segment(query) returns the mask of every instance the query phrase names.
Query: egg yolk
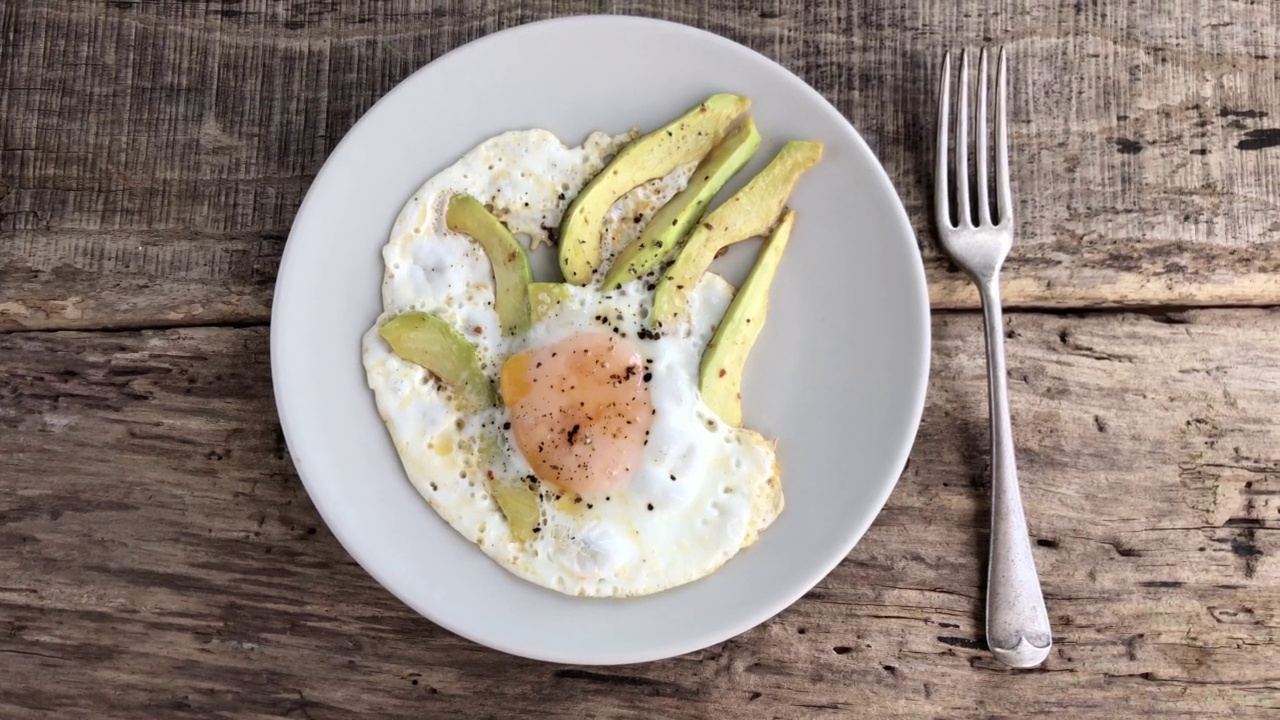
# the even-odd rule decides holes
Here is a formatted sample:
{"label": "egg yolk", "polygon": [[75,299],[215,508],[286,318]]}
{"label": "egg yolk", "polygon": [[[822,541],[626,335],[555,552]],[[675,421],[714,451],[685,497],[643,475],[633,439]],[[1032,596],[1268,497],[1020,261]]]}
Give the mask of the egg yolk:
{"label": "egg yolk", "polygon": [[527,350],[508,358],[500,373],[500,390],[511,417],[512,430],[517,444],[538,478],[568,492],[599,495],[625,483],[638,466],[654,416],[643,359],[635,345],[622,338],[606,333],[581,333],[549,345]]}

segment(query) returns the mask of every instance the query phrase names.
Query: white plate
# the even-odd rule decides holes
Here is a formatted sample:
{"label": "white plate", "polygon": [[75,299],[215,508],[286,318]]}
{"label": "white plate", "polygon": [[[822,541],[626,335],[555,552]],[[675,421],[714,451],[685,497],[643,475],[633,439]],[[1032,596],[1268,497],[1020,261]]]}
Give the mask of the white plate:
{"label": "white plate", "polygon": [[[273,307],[271,353],[277,406],[293,461],[316,507],[341,543],[370,574],[405,603],[450,631],[508,653],[565,663],[608,664],[648,661],[700,649],[734,636],[775,615],[808,591],[846,556],[885,503],[905,462],[922,413],[929,356],[928,304],[922,264],[910,224],[888,178],[868,147],[836,109],[798,78],[759,54],[718,36],[680,25],[645,19],[595,16],[540,22],[497,33],[449,53],[410,76],[371,108],[334,150],[310,189],[294,223],[279,272]],[[792,199],[799,221],[772,291],[769,323],[751,357],[744,388],[746,424],[778,440],[787,509],[759,541],[705,580],[652,596],[622,601],[565,597],[511,576],[443,522],[409,484],[379,416],[361,364],[360,337],[380,312],[381,247],[402,204],[420,184],[483,139],[509,129],[543,127],[576,144],[591,130],[651,129],[718,90],[748,95],[765,143],[737,184],[754,174],[787,138],[824,141],[825,159],[802,179]],[[735,248],[719,267],[734,281],[741,279],[758,246],[753,242]]]}

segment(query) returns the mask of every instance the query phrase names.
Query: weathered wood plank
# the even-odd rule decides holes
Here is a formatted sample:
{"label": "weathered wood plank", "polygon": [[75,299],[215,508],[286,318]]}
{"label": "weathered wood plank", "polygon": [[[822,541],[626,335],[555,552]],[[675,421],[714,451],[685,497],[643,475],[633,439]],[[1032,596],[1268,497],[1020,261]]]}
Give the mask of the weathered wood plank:
{"label": "weathered wood plank", "polygon": [[21,233],[8,244],[0,244],[0,330],[21,328],[102,327],[158,327],[260,323],[269,319],[275,274],[287,234],[271,232],[216,233],[152,231],[69,231]]}
{"label": "weathered wood plank", "polygon": [[1012,400],[1027,507],[1057,640],[1045,668],[1028,672],[1004,671],[981,648],[987,476],[984,387],[979,321],[970,314],[938,315],[929,403],[912,461],[883,514],[849,559],[807,597],[765,625],[720,646],[665,662],[609,670],[552,666],[507,657],[455,638],[405,609],[356,567],[322,525],[294,476],[274,420],[265,329],[214,328],[113,333],[11,333],[0,337],[0,579],[0,717],[81,717],[386,717],[809,718],[828,708],[876,718],[1013,718],[1044,711],[1071,718],[1260,717],[1280,709],[1280,534],[1280,431],[1273,418],[1280,387],[1280,311],[1223,310],[1167,316],[1014,314],[1008,324]]}
{"label": "weathered wood plank", "polygon": [[942,47],[1003,41],[1013,56],[1015,172],[1021,235],[1006,272],[1006,301],[1020,307],[1280,304],[1280,78],[1280,5],[1234,0],[1098,3],[1015,0],[987,13],[936,0],[877,0],[862,3],[723,0],[695,5],[669,0],[522,0],[510,3],[461,2],[446,6],[415,0],[337,3],[104,2],[14,0],[0,8],[0,109],[0,330],[264,322],[268,315],[271,277],[294,212],[327,153],[364,110],[399,80],[448,49],[495,30],[561,13],[609,11],[665,17],[719,32],[778,59],[844,110],[881,157],[916,223],[937,307],[973,307],[973,289],[932,249],[928,200],[934,78]]}

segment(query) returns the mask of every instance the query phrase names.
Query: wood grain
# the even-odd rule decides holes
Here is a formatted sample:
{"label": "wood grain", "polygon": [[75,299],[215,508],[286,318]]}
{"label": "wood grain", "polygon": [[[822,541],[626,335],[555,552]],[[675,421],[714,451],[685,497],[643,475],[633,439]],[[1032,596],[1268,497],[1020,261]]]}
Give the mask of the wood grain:
{"label": "wood grain", "polygon": [[666,662],[606,669],[549,665],[511,658],[454,637],[403,607],[357,567],[323,526],[291,470],[272,409],[266,331],[261,328],[204,328],[135,332],[18,332],[0,336],[0,478],[0,667],[0,717],[440,718],[803,718],[848,715],[881,718],[1013,718],[1041,712],[1072,718],[1261,718],[1280,709],[1280,534],[1280,429],[1273,420],[1280,391],[1280,310],[1219,310],[1166,315],[1013,315],[1007,327],[1011,390],[1025,498],[1055,633],[1055,651],[1042,669],[1004,670],[984,651],[981,625],[986,524],[985,407],[979,319],[969,313],[938,315],[929,402],[911,462],[882,516],[846,561],[797,605],[737,639]]}
{"label": "wood grain", "polygon": [[[1280,4],[1250,0],[1007,0],[999,4],[909,0],[712,0],[598,0],[270,2],[263,0],[7,0],[0,16],[0,717],[441,718],[1014,718],[1042,712],[1068,718],[1267,718],[1280,711],[1280,534],[1280,428],[1280,310],[1184,308],[1280,305]],[[271,399],[266,327],[274,278],[294,212],[325,157],[356,119],[399,80],[449,49],[507,26],[582,11],[662,17],[718,32],[776,59],[819,90],[852,121],[885,164],[917,229],[935,308],[973,309],[969,284],[933,249],[929,200],[935,75],[943,48],[1002,42],[1011,52],[1018,241],[1004,276],[1007,326],[1011,390],[1025,500],[1056,636],[1053,656],[1036,671],[1009,671],[990,659],[982,634],[987,478],[985,395],[979,318],[970,312],[936,314],[930,398],[911,463],[877,523],[843,564],[794,607],[738,638],[670,661],[618,668],[559,667],[508,657],[457,638],[406,609],[359,569],[318,519],[289,462]]]}
{"label": "wood grain", "polygon": [[1009,0],[990,10],[936,0],[871,0],[862,3],[724,0],[695,4],[666,0],[521,0],[517,2],[374,0],[340,3],[12,0],[0,7],[0,109],[0,329],[117,328],[260,323],[268,319],[272,279],[294,212],[327,153],[373,101],[416,68],[462,43],[505,27],[565,13],[612,12],[668,18],[721,33],[777,60],[818,89],[849,117],[882,159],[916,225],[936,307],[971,308],[973,289],[933,250],[928,201],[935,76],[943,47],[1003,42],[1013,55],[1013,131],[1020,235],[1004,279],[1006,299],[1012,307],[1055,308],[1173,305],[1272,305],[1280,302],[1280,81],[1280,4],[1247,0],[1170,0],[1164,3]]}

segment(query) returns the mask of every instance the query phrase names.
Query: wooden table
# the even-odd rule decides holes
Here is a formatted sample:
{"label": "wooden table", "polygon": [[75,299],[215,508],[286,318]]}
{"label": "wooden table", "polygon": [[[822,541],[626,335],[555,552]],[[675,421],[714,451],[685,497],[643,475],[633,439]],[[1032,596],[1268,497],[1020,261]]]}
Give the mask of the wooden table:
{"label": "wooden table", "polygon": [[[1023,717],[1034,711],[1074,718],[1273,717],[1280,703],[1280,114],[1280,5],[1266,0],[1012,0],[998,4],[936,0],[730,0],[694,5],[669,0],[472,2],[225,2],[9,0],[0,5],[0,717],[579,718]],[[879,520],[846,561],[803,600],[740,638],[670,661],[615,668],[560,667],[512,658],[456,638],[406,609],[357,567],[319,520],[293,471],[275,419],[266,332],[274,277],[291,219],[322,160],[365,109],[408,73],[453,47],[501,28],[563,13],[608,11],[660,16],[719,32],[781,61],[842,109],[882,159],[916,224],[935,308],[932,384],[913,459]],[[1019,239],[1006,271],[1011,392],[1025,498],[1055,634],[1055,651],[1041,669],[1010,672],[983,650],[988,471],[983,352],[973,290],[935,250],[927,210],[934,82],[943,45],[1006,43],[1012,54]]]}

